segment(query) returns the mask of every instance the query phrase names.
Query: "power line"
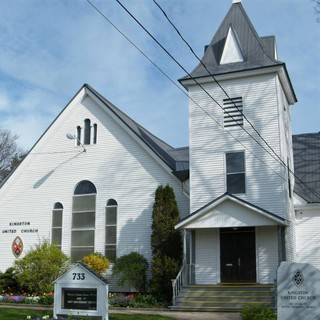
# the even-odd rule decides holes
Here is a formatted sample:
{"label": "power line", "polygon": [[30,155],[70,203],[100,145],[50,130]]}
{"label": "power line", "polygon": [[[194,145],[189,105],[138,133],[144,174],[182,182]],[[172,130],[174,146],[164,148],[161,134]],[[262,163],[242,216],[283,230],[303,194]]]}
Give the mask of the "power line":
{"label": "power line", "polygon": [[[196,105],[221,128],[224,129],[222,124],[196,101],[187,94],[162,68],[158,65],[139,47],[122,31],[96,6],[89,0],[86,0],[89,5],[100,15],[117,31],[135,48],[153,65],[156,69],[172,83],[176,88]],[[226,132],[242,146],[246,150],[255,158],[261,162],[268,167],[282,179],[287,182],[287,179],[286,179],[270,166],[269,166],[267,162],[257,156],[242,143],[237,137],[233,135],[231,131],[227,130]]]}
{"label": "power line", "polygon": [[[166,54],[188,75],[190,79],[194,81],[221,109],[226,112],[227,112],[228,116],[232,118],[238,124],[238,120],[234,118],[232,114],[228,113],[230,112],[224,109],[216,99],[206,90],[202,84],[187,71],[185,67],[183,67],[179,61],[163,46],[148,30],[119,0],[115,0],[140,27],[149,35]],[[240,128],[246,132],[257,144],[267,152],[268,152],[271,157],[276,160],[273,155],[271,155],[269,151],[262,145],[260,143],[257,139],[250,134],[246,128],[240,126]]]}
{"label": "power line", "polygon": [[[192,77],[192,76],[181,64],[157,39],[128,9],[124,6],[120,0],[115,0],[130,17],[144,30],[171,59],[185,72],[186,72],[190,79],[194,81],[224,112],[224,109],[210,93],[198,82],[196,78]],[[299,181],[299,182],[307,187],[313,194],[317,196],[320,201],[320,194],[319,194],[308,186],[298,177],[295,174],[290,168],[290,167],[285,164],[281,158],[280,159],[281,164]],[[263,145],[261,145],[259,141],[247,131],[244,127],[240,126],[242,130],[243,130],[262,148],[275,160],[278,161]],[[230,117],[237,123],[237,120],[234,119],[232,115],[227,112]],[[275,153],[277,158],[279,158],[279,154]],[[289,180],[289,175],[288,178]]]}
{"label": "power line", "polygon": [[[197,102],[192,98],[179,86],[177,84],[171,77],[145,53],[144,53],[142,49],[137,46],[130,38],[113,23],[102,11],[89,0],[86,0],[89,5],[100,15],[118,32],[134,47],[165,77],[178,89],[196,105],[221,128],[224,129],[218,120],[214,117]],[[283,180],[287,183],[287,179],[285,178],[276,171],[266,162],[255,154],[250,150],[236,137],[228,130],[224,132],[226,132],[254,157],[268,167]]]}
{"label": "power line", "polygon": [[248,123],[257,134],[269,148],[278,159],[285,165],[284,161],[281,158],[272,147],[262,136],[258,130],[256,129],[252,123],[238,106],[230,97],[227,92],[220,83],[217,79],[214,74],[212,74],[205,64],[204,64],[202,60],[196,53],[192,47],[188,42],[183,36],[179,30],[173,22],[169,17],[165,11],[161,6],[156,0],[153,0],[153,1],[163,14],[169,23],[177,33],[181,39],[187,46],[191,52],[196,58],[203,67],[204,67],[208,74],[217,84],[219,87],[227,97],[233,104],[238,111],[242,116]]}
{"label": "power line", "polygon": [[[279,160],[284,167],[288,170],[288,177],[289,179],[289,174],[292,174],[299,182],[304,184],[304,182],[290,169],[289,165],[284,162],[284,161],[277,153],[272,147],[262,136],[252,123],[246,116],[243,112],[243,111],[239,109],[237,105],[230,97],[227,92],[220,83],[217,79],[214,74],[212,74],[205,64],[204,64],[202,60],[196,53],[192,47],[179,30],[177,26],[174,23],[169,17],[168,15],[158,2],[156,0],[152,0],[155,4],[163,14],[169,23],[177,33],[181,39],[187,46],[191,52],[205,69],[207,72],[217,84],[230,101],[232,101],[233,104],[249,124],[252,128],[269,148],[272,152]],[[319,193],[317,196],[320,197]]]}

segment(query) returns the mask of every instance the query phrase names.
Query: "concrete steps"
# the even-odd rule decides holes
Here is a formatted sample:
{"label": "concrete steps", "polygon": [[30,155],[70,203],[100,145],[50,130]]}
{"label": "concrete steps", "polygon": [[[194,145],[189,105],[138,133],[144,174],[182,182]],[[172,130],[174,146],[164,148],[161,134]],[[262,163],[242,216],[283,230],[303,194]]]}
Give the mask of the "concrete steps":
{"label": "concrete steps", "polygon": [[192,285],[184,287],[176,299],[176,305],[171,307],[172,310],[195,311],[232,311],[236,312],[241,310],[245,304],[249,304],[256,305],[261,304],[272,307],[274,302],[274,293],[272,285],[254,285],[242,284],[236,285],[229,284],[225,285]]}

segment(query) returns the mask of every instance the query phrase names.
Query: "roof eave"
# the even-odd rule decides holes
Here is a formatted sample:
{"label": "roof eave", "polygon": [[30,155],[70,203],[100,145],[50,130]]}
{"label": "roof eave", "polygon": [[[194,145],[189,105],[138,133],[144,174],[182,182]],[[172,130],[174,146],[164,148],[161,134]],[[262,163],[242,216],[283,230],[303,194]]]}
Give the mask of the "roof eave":
{"label": "roof eave", "polygon": [[184,227],[193,221],[205,214],[210,210],[214,209],[218,205],[228,199],[235,202],[239,204],[247,207],[278,223],[280,225],[288,225],[287,220],[279,216],[265,210],[256,206],[229,193],[225,193],[205,205],[189,215],[176,224],[175,229],[180,229]]}
{"label": "roof eave", "polygon": [[[289,103],[292,104],[296,103],[298,101],[290,78],[286,66],[286,64],[282,62],[278,62],[278,63],[270,65],[250,68],[247,69],[235,70],[227,72],[223,72],[193,77],[192,78],[188,76],[178,79],[179,82],[187,91],[190,85],[197,85],[196,81],[200,83],[215,81],[211,77],[214,76],[218,82],[219,81],[230,79],[234,77],[249,76],[262,73],[263,74],[265,73],[278,72],[280,76],[282,81],[285,85],[286,89],[286,94],[288,98]],[[280,71],[283,67],[283,72]]]}

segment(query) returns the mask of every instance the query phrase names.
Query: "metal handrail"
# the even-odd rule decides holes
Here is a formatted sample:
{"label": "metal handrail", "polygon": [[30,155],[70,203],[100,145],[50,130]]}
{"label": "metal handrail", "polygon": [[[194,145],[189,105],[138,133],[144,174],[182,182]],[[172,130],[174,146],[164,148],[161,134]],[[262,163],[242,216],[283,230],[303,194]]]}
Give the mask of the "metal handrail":
{"label": "metal handrail", "polygon": [[178,296],[183,287],[187,285],[189,281],[189,275],[190,271],[189,270],[190,267],[184,260],[182,266],[175,279],[172,279],[172,288],[173,292],[172,299],[173,306],[177,305],[176,304],[176,299]]}

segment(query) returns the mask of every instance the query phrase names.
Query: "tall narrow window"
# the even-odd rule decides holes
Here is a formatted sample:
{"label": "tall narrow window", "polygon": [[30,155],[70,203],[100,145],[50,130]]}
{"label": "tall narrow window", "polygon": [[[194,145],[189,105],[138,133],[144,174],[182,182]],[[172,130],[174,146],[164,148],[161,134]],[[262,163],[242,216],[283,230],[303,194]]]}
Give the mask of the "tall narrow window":
{"label": "tall narrow window", "polygon": [[287,166],[288,182],[288,189],[289,197],[292,198],[291,180],[290,173],[291,169],[290,171],[290,162],[288,157],[287,159]]}
{"label": "tall narrow window", "polygon": [[238,97],[236,98],[224,99],[223,101],[224,115],[224,126],[225,128],[232,127],[243,126],[243,108],[242,97]]}
{"label": "tall narrow window", "polygon": [[97,142],[97,124],[94,124],[93,127],[94,131],[93,142],[95,145]]}
{"label": "tall narrow window", "polygon": [[93,183],[85,180],[80,182],[75,189],[73,198],[72,219],[71,253],[71,261],[77,261],[81,260],[84,256],[94,252],[95,226],[96,195],[97,193],[96,189]]}
{"label": "tall narrow window", "polygon": [[89,119],[85,119],[84,122],[84,144],[88,145],[89,143],[90,145],[91,137],[91,123]]}
{"label": "tall narrow window", "polygon": [[79,126],[77,126],[77,145],[79,146],[81,142],[81,127]]}
{"label": "tall narrow window", "polygon": [[245,152],[231,152],[226,154],[226,172],[227,188],[227,192],[233,194],[238,194],[246,192],[245,177]]}
{"label": "tall narrow window", "polygon": [[63,205],[59,202],[58,202],[54,204],[54,205],[52,213],[52,226],[51,243],[54,244],[61,249],[62,239],[62,229],[63,209]]}
{"label": "tall narrow window", "polygon": [[114,262],[116,258],[117,232],[117,212],[118,206],[117,202],[113,199],[109,199],[107,202],[106,209],[106,228],[105,249],[105,256],[112,262]]}

